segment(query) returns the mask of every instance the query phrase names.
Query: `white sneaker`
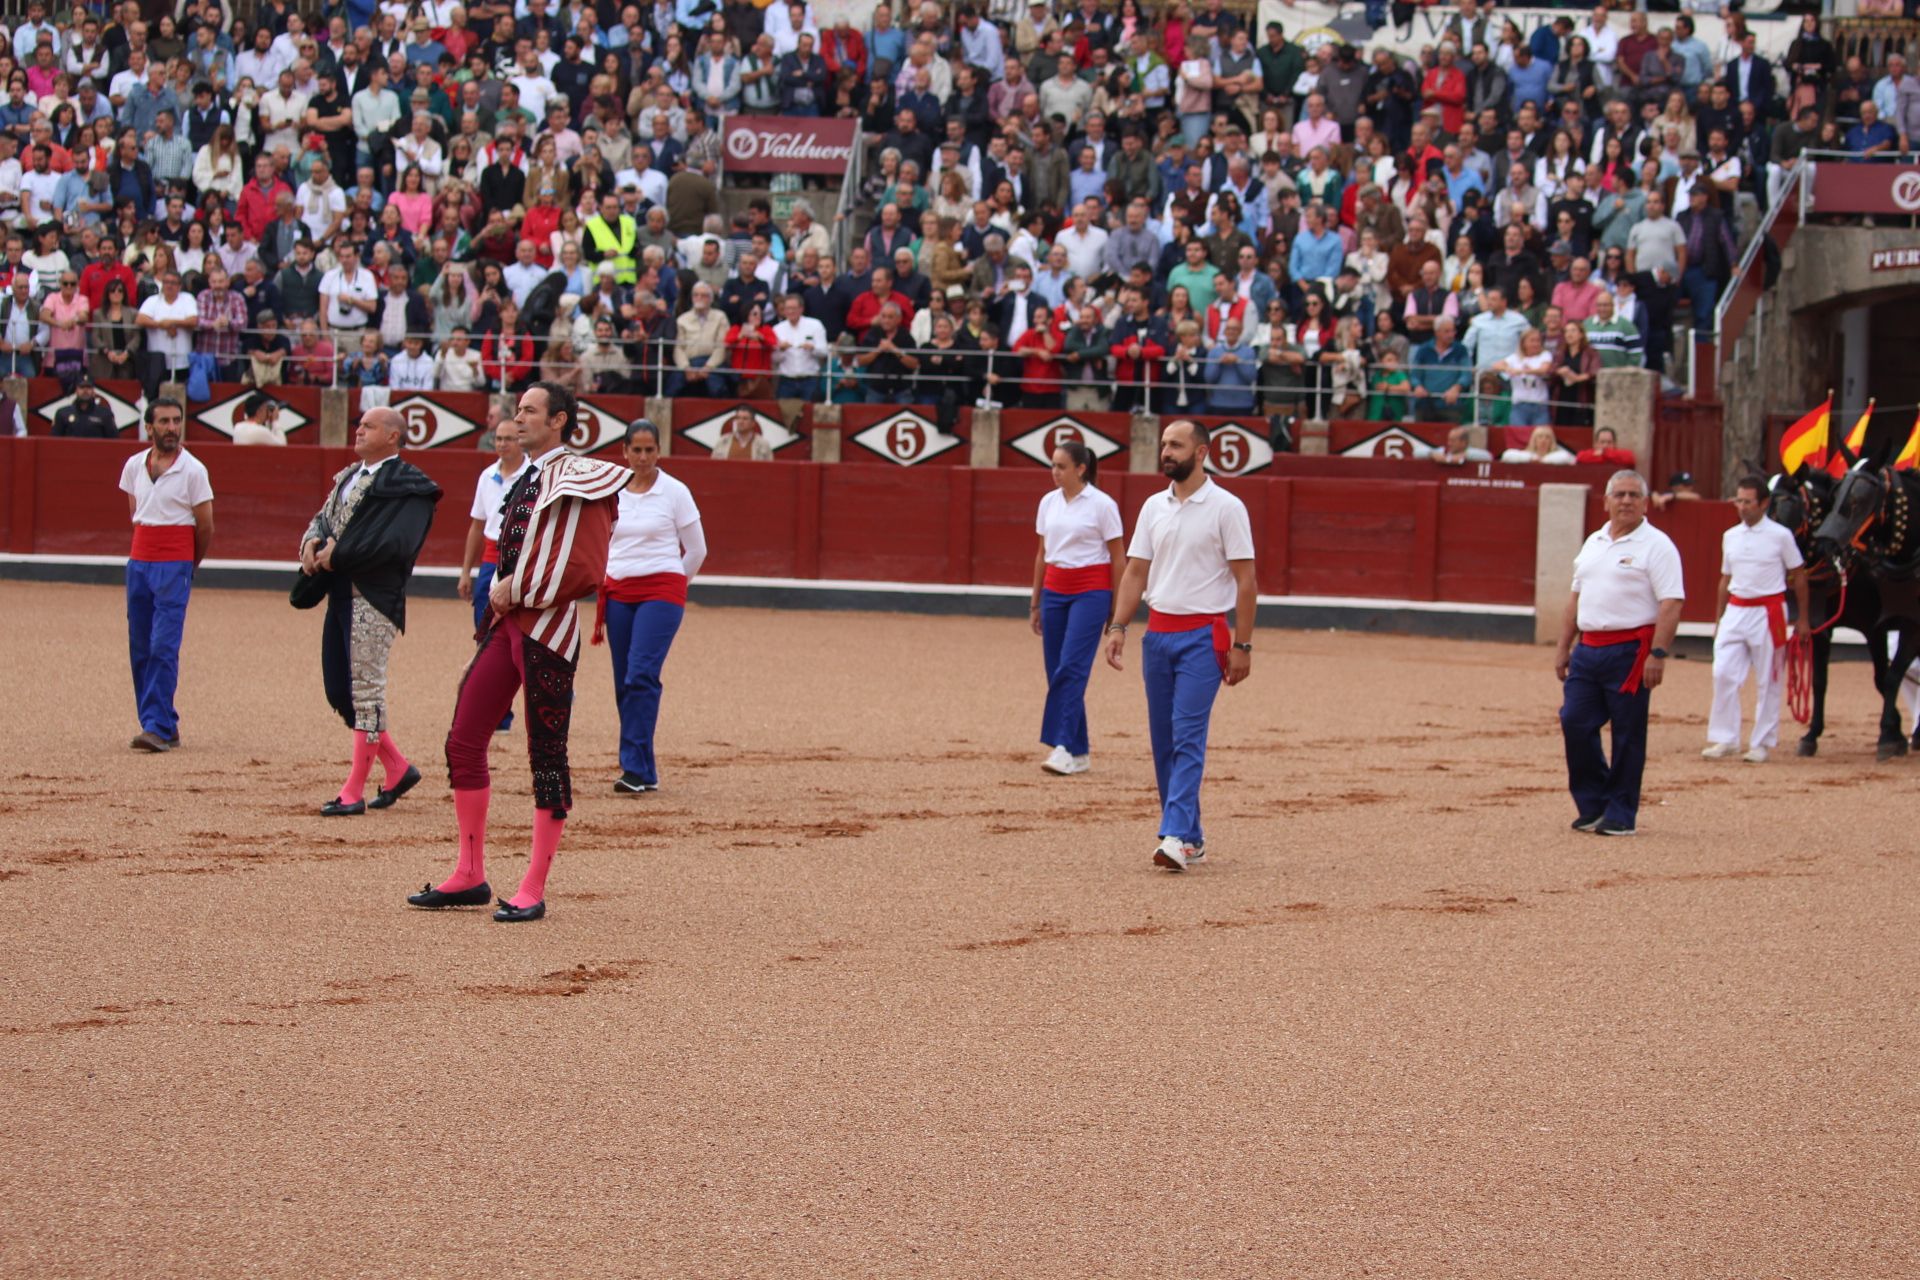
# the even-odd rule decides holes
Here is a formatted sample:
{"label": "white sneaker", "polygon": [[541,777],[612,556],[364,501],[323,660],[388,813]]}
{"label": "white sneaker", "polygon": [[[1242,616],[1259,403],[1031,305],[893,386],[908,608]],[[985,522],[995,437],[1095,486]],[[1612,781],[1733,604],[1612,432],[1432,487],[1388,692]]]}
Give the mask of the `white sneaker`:
{"label": "white sneaker", "polygon": [[1153,863],[1174,872],[1183,872],[1189,866],[1191,847],[1177,837],[1168,836],[1163,838],[1153,854]]}
{"label": "white sneaker", "polygon": [[1701,752],[1703,758],[1712,759],[1719,759],[1730,758],[1740,753],[1736,743],[1716,743],[1709,746]]}
{"label": "white sneaker", "polygon": [[1742,757],[1745,762],[1757,764],[1764,763],[1769,759],[1768,749],[1760,746],[1753,746]]}
{"label": "white sneaker", "polygon": [[1063,776],[1073,772],[1073,759],[1063,747],[1057,745],[1050,754],[1042,763],[1041,767],[1047,772]]}
{"label": "white sneaker", "polygon": [[1080,774],[1090,771],[1090,756],[1084,755],[1067,757],[1067,767],[1058,771],[1064,774]]}
{"label": "white sneaker", "polygon": [[1197,865],[1206,860],[1206,849],[1204,843],[1200,843],[1186,846],[1187,863],[1189,867]]}

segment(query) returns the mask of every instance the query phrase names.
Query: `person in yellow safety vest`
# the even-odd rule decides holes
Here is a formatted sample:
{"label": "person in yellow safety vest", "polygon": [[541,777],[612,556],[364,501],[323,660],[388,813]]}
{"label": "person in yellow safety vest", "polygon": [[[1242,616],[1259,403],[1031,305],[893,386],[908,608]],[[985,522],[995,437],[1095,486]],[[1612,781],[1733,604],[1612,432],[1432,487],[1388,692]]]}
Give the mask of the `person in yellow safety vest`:
{"label": "person in yellow safety vest", "polygon": [[584,258],[593,263],[610,262],[616,267],[616,279],[621,285],[632,286],[637,282],[637,266],[635,251],[638,235],[638,227],[634,219],[621,213],[618,194],[608,192],[601,195],[598,213],[586,221],[582,246]]}

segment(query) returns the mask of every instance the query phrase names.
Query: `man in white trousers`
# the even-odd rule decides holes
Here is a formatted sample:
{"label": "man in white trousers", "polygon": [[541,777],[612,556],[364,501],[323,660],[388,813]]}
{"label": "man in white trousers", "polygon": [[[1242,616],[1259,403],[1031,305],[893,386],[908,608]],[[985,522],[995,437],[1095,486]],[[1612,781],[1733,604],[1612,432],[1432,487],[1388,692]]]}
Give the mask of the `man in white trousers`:
{"label": "man in white trousers", "polygon": [[1739,754],[1742,689],[1751,670],[1756,688],[1755,716],[1745,761],[1763,764],[1777,742],[1789,626],[1785,610],[1788,589],[1794,594],[1796,627],[1806,625],[1808,593],[1803,557],[1790,530],[1766,517],[1768,484],[1756,475],[1740,480],[1734,501],[1741,521],[1723,534],[1723,554],[1717,598],[1719,620],[1715,631],[1713,670],[1714,689],[1705,757],[1718,760]]}

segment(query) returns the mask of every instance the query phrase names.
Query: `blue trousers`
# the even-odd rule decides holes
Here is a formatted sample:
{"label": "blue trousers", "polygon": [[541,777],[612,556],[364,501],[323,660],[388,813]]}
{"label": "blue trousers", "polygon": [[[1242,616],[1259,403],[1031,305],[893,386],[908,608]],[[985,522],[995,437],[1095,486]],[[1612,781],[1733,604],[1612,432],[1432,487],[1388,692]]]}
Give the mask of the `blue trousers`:
{"label": "blue trousers", "polygon": [[[488,595],[496,577],[497,564],[483,562],[476,568],[472,601],[476,634],[480,633],[485,626],[490,609]],[[509,709],[503,717],[498,727],[503,732],[511,728],[513,721],[513,712]]]}
{"label": "blue trousers", "polygon": [[[1633,695],[1618,691],[1630,673],[1637,651],[1637,644],[1626,643],[1601,647],[1576,646],[1572,652],[1561,712],[1570,789],[1579,817],[1603,814],[1609,822],[1629,827],[1635,826],[1645,757],[1651,692],[1644,685]],[[1611,762],[1601,748],[1601,727],[1611,723]]]}
{"label": "blue trousers", "polygon": [[611,600],[607,602],[606,630],[612,661],[621,733],[619,756],[623,771],[636,774],[647,783],[658,784],[654,739],[663,686],[661,672],[684,615],[683,607],[663,600],[631,604]]}
{"label": "blue trousers", "polygon": [[1199,803],[1211,709],[1223,677],[1209,627],[1187,632],[1146,632],[1141,652],[1156,780],[1162,807],[1159,836],[1172,836],[1196,844],[1204,842]]}
{"label": "blue trousers", "polygon": [[131,674],[142,729],[168,740],[178,738],[178,714],[173,702],[178,680],[179,656],[194,567],[191,561],[155,562],[128,561],[126,592]]}
{"label": "blue trousers", "polygon": [[1041,602],[1043,651],[1048,683],[1040,738],[1043,745],[1064,747],[1070,755],[1081,756],[1089,753],[1089,736],[1085,708],[1085,690],[1111,608],[1111,590],[1100,590],[1064,595],[1045,589]]}
{"label": "blue trousers", "polygon": [[1720,292],[1720,284],[1707,276],[1697,267],[1689,267],[1682,275],[1680,285],[1691,305],[1694,315],[1693,326],[1702,331],[1712,330],[1713,316]]}

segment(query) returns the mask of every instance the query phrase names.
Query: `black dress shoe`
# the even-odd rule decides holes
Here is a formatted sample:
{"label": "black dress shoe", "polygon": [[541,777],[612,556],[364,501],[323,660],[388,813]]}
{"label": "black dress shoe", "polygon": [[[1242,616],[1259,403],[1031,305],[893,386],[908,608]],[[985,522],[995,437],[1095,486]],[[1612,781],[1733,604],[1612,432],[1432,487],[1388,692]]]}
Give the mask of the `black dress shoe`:
{"label": "black dress shoe", "polygon": [[1604,813],[1588,816],[1581,816],[1576,818],[1571,825],[1571,829],[1576,832],[1593,833],[1604,820]]}
{"label": "black dress shoe", "polygon": [[423,887],[423,891],[408,897],[407,901],[410,906],[425,909],[442,909],[452,907],[485,906],[492,897],[490,886],[484,881],[477,885],[463,890],[443,892],[429,884]]}
{"label": "black dress shoe", "polygon": [[638,794],[657,791],[657,784],[644,781],[637,773],[626,771],[614,784],[614,789],[617,793],[628,794]]}
{"label": "black dress shoe", "polygon": [[394,803],[422,780],[422,776],[416,767],[410,764],[401,779],[390,788],[379,790],[375,798],[367,803],[367,809],[379,810],[391,807]]}
{"label": "black dress shoe", "polygon": [[504,899],[500,899],[498,908],[493,914],[493,921],[507,923],[536,921],[543,918],[546,910],[544,901],[525,907],[516,907]]}
{"label": "black dress shoe", "polygon": [[363,800],[348,804],[336,798],[323,805],[320,811],[321,816],[354,816],[363,815],[367,809],[367,803]]}

